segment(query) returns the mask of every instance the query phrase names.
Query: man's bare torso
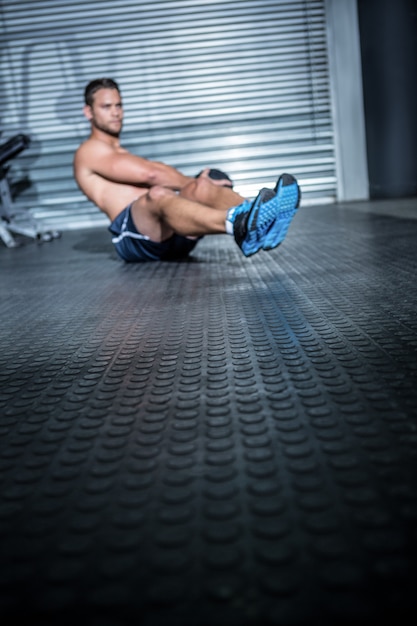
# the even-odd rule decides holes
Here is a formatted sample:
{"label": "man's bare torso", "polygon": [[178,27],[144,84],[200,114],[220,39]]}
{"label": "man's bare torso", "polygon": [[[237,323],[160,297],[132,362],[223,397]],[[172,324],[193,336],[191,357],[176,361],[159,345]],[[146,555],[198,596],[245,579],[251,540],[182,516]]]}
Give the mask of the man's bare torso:
{"label": "man's bare torso", "polygon": [[78,185],[83,193],[108,216],[111,221],[128,205],[147,191],[147,187],[128,183],[117,182],[111,179],[111,170],[107,176],[99,172],[96,164],[104,160],[109,160],[116,154],[129,154],[122,146],[113,146],[91,136],[76,151],[74,159],[74,175]]}

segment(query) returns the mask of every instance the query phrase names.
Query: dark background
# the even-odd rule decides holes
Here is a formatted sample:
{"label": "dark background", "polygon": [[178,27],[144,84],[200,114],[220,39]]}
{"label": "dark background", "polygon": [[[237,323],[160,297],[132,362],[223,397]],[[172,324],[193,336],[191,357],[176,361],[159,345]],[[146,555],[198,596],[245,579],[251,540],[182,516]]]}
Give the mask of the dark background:
{"label": "dark background", "polygon": [[417,0],[358,0],[358,11],[361,47],[366,131],[369,178],[370,198],[386,198],[417,196]]}

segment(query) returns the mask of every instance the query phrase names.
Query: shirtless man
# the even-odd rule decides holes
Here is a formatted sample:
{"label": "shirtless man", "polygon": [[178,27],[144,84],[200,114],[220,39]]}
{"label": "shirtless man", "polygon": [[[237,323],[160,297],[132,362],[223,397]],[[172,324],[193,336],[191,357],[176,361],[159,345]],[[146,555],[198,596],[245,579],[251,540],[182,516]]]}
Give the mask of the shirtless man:
{"label": "shirtless man", "polygon": [[300,192],[297,182],[290,174],[282,174],[274,190],[262,189],[254,201],[245,199],[233,190],[226,179],[215,180],[210,177],[210,170],[206,169],[196,178],[186,176],[171,166],[131,154],[121,146],[119,138],[122,129],[123,111],[119,86],[111,79],[104,78],[91,81],[86,87],[84,113],[91,125],[91,135],[76,151],[74,159],[74,176],[82,192],[107,215],[111,222],[109,229],[113,235],[113,242],[120,257],[128,262],[177,259],[188,255],[203,235],[227,233],[233,235],[246,257],[262,249],[272,249],[281,243],[299,204]]}

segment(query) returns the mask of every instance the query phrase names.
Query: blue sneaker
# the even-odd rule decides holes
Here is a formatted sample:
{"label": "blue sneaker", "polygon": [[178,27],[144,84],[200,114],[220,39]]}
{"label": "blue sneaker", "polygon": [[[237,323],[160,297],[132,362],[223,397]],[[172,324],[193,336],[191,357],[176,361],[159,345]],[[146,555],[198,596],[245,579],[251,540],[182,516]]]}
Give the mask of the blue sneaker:
{"label": "blue sneaker", "polygon": [[275,190],[262,188],[253,202],[237,207],[238,210],[235,215],[232,208],[228,215],[228,221],[233,223],[233,232],[236,242],[242,250],[245,256],[250,256],[256,253],[262,248],[264,240],[275,221],[278,209],[276,198],[277,195]]}
{"label": "blue sneaker", "polygon": [[269,250],[278,246],[284,239],[287,233],[290,224],[299,206],[301,197],[301,191],[295,178],[289,174],[283,174],[278,180],[277,184],[274,190],[276,199],[277,209],[276,217],[275,221],[264,237],[262,247],[265,250]]}

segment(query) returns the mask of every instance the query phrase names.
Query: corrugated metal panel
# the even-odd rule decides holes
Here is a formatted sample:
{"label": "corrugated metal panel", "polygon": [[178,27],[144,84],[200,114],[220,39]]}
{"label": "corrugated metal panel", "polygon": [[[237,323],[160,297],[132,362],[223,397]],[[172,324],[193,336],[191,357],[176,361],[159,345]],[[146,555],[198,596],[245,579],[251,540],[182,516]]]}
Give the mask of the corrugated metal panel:
{"label": "corrugated metal panel", "polygon": [[301,180],[304,202],[335,200],[336,182],[323,0],[290,1],[268,0],[209,1],[169,0],[154,3],[137,0],[114,2],[93,0],[68,3],[17,0],[2,7],[1,19],[4,33],[3,52],[0,61],[4,87],[0,96],[4,140],[16,132],[27,132],[32,138],[32,146],[12,162],[16,181],[28,177],[29,184],[16,196],[17,205],[31,208],[38,217],[59,228],[97,223],[104,219],[79,192],[72,178],[72,155],[79,144],[88,134],[88,124],[82,116],[83,88],[89,80],[103,75],[113,77],[121,86],[125,110],[123,145],[138,155],[167,162],[192,175],[207,165],[223,168],[233,177],[238,191],[248,196],[255,195],[260,186],[271,186],[280,172],[289,170]]}

